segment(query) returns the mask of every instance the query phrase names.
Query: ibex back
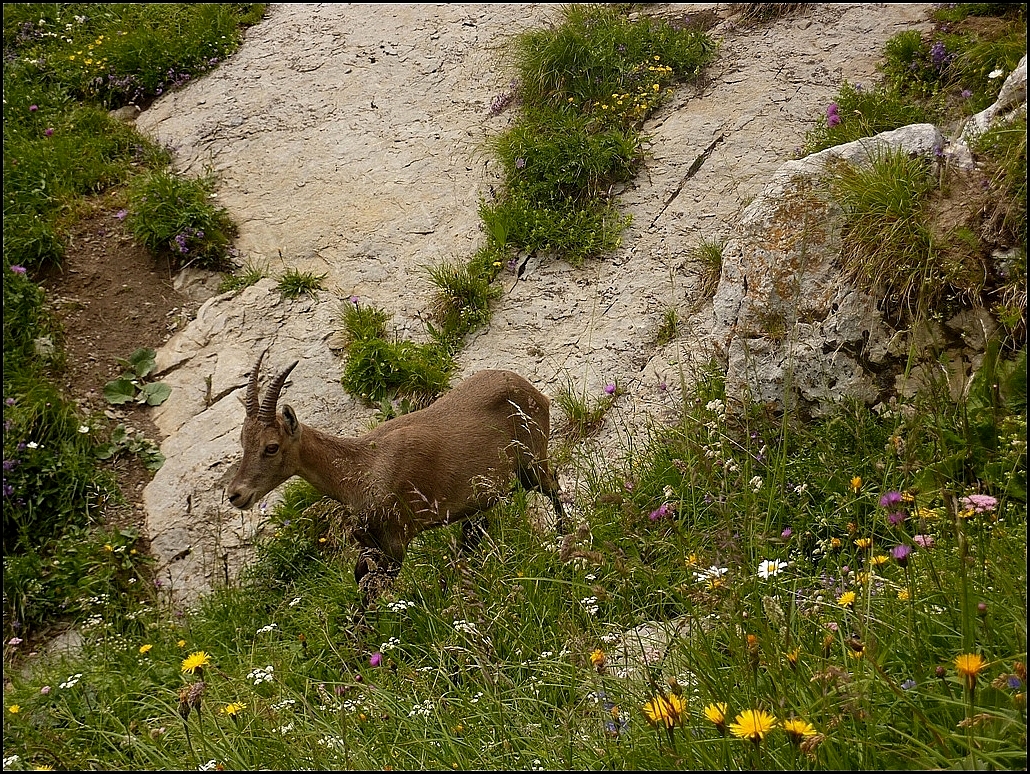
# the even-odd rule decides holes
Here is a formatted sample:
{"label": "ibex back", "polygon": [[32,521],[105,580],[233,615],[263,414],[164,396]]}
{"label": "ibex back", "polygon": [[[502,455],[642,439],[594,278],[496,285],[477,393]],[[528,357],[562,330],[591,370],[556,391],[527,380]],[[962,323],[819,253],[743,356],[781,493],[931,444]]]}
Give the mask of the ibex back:
{"label": "ibex back", "polygon": [[485,512],[495,505],[517,479],[525,488],[540,491],[552,501],[560,533],[564,514],[557,487],[548,464],[549,399],[522,377],[506,370],[486,370],[471,376],[427,407],[395,418],[358,437],[334,437],[300,422],[289,404],[277,411],[277,399],[296,361],[275,378],[260,402],[258,383],[263,353],[251,374],[246,399],[246,415],[241,436],[243,460],[227,491],[229,502],[246,510],[286,479],[298,474],[323,494],[347,506],[353,536],[362,547],[354,572],[367,604],[398,574],[410,540],[422,530],[463,521],[463,547],[471,546],[480,534]]}

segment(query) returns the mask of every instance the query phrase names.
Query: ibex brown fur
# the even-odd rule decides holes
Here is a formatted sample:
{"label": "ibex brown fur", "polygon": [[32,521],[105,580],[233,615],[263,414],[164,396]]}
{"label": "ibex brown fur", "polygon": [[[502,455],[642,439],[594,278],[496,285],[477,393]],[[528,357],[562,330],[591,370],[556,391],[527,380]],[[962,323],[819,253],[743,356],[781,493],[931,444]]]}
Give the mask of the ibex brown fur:
{"label": "ibex brown fur", "polygon": [[410,540],[421,531],[455,522],[463,522],[463,548],[472,545],[481,533],[485,512],[498,502],[515,480],[550,497],[561,533],[564,514],[557,487],[548,465],[549,399],[522,377],[504,369],[477,372],[425,408],[395,418],[358,437],[334,437],[301,423],[289,404],[277,412],[277,399],[296,361],[274,379],[260,402],[258,383],[263,353],[251,374],[246,399],[246,415],[241,436],[243,460],[227,491],[230,503],[244,510],[291,476],[301,476],[324,495],[341,502],[350,511],[353,536],[362,547],[354,573],[368,604],[399,571]]}

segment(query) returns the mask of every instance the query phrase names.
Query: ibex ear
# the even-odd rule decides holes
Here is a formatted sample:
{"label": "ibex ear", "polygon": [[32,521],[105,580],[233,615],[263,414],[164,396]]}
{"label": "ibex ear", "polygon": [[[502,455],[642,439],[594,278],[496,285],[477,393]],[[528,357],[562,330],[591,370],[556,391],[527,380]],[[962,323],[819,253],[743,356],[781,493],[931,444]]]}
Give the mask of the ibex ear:
{"label": "ibex ear", "polygon": [[300,424],[298,419],[292,407],[287,404],[282,406],[281,412],[284,420],[287,431],[292,435],[296,435],[299,430]]}

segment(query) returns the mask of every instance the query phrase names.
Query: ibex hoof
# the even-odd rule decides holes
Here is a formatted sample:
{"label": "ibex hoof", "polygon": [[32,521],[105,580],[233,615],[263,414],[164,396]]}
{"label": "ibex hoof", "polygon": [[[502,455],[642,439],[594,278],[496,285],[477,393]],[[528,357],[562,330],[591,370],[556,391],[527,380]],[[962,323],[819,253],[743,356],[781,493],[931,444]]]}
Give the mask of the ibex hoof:
{"label": "ibex hoof", "polygon": [[373,572],[368,572],[359,579],[358,583],[364,602],[366,608],[371,604],[385,591],[393,584],[394,576],[385,572],[375,571]]}
{"label": "ibex hoof", "polygon": [[396,575],[399,569],[394,561],[378,548],[364,548],[359,555],[355,568],[355,580],[360,584],[363,578],[370,574],[387,574]]}

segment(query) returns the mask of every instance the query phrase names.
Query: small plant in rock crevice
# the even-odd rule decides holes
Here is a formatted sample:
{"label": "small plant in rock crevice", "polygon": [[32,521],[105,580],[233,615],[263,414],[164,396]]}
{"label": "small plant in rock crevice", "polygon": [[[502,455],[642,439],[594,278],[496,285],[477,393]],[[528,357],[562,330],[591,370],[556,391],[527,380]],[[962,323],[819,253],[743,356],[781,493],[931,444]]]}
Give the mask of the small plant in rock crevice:
{"label": "small plant in rock crevice", "polygon": [[325,273],[319,275],[314,273],[301,271],[295,268],[288,268],[280,277],[276,286],[281,298],[294,300],[304,295],[316,296],[318,291],[325,290],[324,281],[329,274]]}

